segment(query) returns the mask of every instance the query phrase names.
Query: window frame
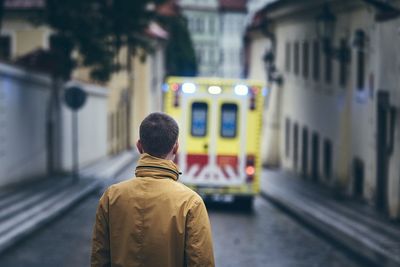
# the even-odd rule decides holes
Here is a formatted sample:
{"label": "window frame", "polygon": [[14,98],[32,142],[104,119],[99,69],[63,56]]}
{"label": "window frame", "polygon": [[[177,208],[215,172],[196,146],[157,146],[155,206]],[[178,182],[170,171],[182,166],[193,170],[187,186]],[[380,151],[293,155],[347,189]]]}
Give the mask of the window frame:
{"label": "window frame", "polygon": [[313,72],[313,78],[316,82],[320,80],[320,59],[321,53],[320,44],[318,40],[314,40],[313,45],[313,68],[312,66]]}
{"label": "window frame", "polygon": [[[204,101],[194,101],[196,102],[192,102],[191,106],[190,123],[190,133],[192,137],[196,137],[201,138],[206,137],[208,133],[208,123],[209,107],[208,103]],[[193,116],[194,112],[193,111],[193,106],[196,105],[202,105],[206,107],[205,120],[204,134],[199,135],[193,133]]]}
{"label": "window frame", "polygon": [[[236,103],[231,102],[229,103],[223,103],[220,107],[220,123],[219,127],[220,129],[219,133],[221,138],[233,139],[237,137],[238,135],[238,121],[239,105]],[[234,106],[235,108],[235,121],[234,134],[229,136],[224,135],[223,132],[223,114],[224,106]]]}
{"label": "window frame", "polygon": [[309,60],[310,50],[309,46],[309,42],[308,41],[304,41],[303,44],[303,60],[302,64],[303,70],[302,69],[303,77],[306,79],[308,79],[309,75],[309,64],[310,66]]}
{"label": "window frame", "polygon": [[300,46],[299,42],[295,42],[294,45],[294,73],[295,75],[299,75],[300,71]]}

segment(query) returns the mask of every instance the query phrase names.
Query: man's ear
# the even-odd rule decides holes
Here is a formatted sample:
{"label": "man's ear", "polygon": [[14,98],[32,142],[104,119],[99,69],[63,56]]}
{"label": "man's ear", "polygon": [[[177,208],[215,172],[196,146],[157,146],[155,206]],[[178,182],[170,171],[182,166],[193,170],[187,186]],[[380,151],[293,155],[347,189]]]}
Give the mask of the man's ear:
{"label": "man's ear", "polygon": [[173,154],[176,155],[178,151],[179,147],[179,143],[177,142],[176,142],[173,148]]}
{"label": "man's ear", "polygon": [[136,142],[136,146],[137,148],[139,153],[141,154],[145,153],[144,152],[140,139]]}

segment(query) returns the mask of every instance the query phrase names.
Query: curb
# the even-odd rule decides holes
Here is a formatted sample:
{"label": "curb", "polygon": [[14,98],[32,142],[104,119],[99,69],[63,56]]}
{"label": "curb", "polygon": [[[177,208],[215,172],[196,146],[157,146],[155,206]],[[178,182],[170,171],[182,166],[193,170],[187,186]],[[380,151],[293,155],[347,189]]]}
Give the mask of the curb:
{"label": "curb", "polygon": [[400,263],[399,259],[391,256],[388,252],[377,246],[369,240],[365,239],[357,238],[354,234],[353,230],[349,228],[335,224],[335,222],[330,220],[317,212],[313,212],[312,208],[305,208],[298,204],[286,199],[278,194],[268,193],[263,190],[259,193],[263,198],[271,202],[277,206],[283,209],[306,224],[316,229],[324,235],[338,243],[362,258],[378,266],[393,267],[399,267]]}
{"label": "curb", "polygon": [[45,225],[55,219],[61,215],[67,210],[91,193],[98,189],[101,185],[100,181],[94,179],[94,181],[85,186],[85,187],[72,197],[65,200],[54,205],[55,211],[48,213],[43,213],[35,217],[27,223],[21,225],[18,229],[17,233],[11,238],[4,241],[0,243],[0,255],[19,241],[21,241],[24,237],[28,236],[35,231],[38,230]]}
{"label": "curb", "polygon": [[[92,193],[103,189],[105,184],[105,179],[99,179],[98,176],[90,176],[88,177],[79,177],[83,180],[85,179],[90,181],[85,186],[76,192],[76,193],[67,198],[62,201],[58,202],[51,206],[51,212],[43,212],[24,223],[19,225],[15,230],[15,232],[10,237],[0,238],[0,255],[23,239],[65,213],[72,208],[83,199]],[[138,158],[138,155],[134,155],[120,166],[117,170],[110,175],[109,181],[113,180],[125,170],[132,162]],[[43,211],[47,208],[43,207]]]}

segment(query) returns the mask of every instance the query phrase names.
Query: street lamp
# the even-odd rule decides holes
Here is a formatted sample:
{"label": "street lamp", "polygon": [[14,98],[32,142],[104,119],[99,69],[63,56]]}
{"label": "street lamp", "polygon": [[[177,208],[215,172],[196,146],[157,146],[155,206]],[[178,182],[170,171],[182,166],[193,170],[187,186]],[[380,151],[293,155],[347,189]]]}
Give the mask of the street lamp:
{"label": "street lamp", "polygon": [[348,46],[344,46],[342,45],[338,48],[333,47],[332,40],[334,40],[336,25],[336,17],[331,10],[329,4],[325,3],[323,6],[321,13],[317,15],[315,23],[316,23],[316,32],[317,38],[321,41],[322,45],[323,52],[327,55],[331,56],[341,61],[347,62],[350,61],[350,50]]}
{"label": "street lamp", "polygon": [[367,39],[365,31],[364,31],[361,29],[357,29],[354,34],[354,39],[352,43],[353,47],[357,49],[358,50],[364,50],[366,41]]}
{"label": "street lamp", "polygon": [[271,83],[275,82],[276,83],[280,86],[283,84],[283,78],[281,74],[278,71],[276,67],[274,62],[275,60],[275,55],[271,49],[270,49],[268,50],[267,50],[263,57],[263,59],[265,67],[268,80]]}
{"label": "street lamp", "polygon": [[332,12],[328,4],[326,3],[325,3],[320,14],[316,16],[316,32],[317,36],[322,42],[324,51],[329,52],[330,47],[330,43],[333,38],[335,33],[336,19],[335,15]]}

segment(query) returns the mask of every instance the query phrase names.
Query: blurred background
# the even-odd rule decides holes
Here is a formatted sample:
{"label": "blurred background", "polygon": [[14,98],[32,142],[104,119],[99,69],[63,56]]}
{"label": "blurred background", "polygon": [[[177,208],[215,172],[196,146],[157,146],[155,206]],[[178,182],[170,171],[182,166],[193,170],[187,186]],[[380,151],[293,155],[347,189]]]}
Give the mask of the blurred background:
{"label": "blurred background", "polygon": [[400,127],[398,110],[400,106],[400,0],[386,0],[147,0],[0,0],[0,266],[89,266],[91,234],[98,199],[106,186],[133,177],[137,153],[135,149],[139,124],[148,113],[163,110],[163,85],[167,76],[215,77],[258,80],[265,83],[266,91],[262,125],[260,191],[250,212],[222,202],[208,204],[214,239],[216,266],[400,266]]}

